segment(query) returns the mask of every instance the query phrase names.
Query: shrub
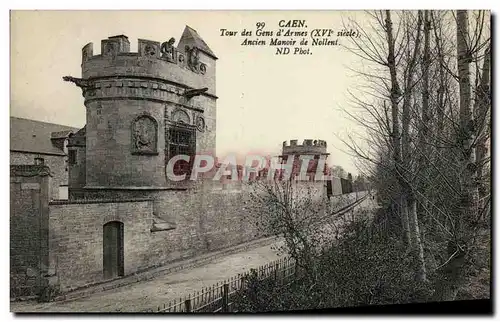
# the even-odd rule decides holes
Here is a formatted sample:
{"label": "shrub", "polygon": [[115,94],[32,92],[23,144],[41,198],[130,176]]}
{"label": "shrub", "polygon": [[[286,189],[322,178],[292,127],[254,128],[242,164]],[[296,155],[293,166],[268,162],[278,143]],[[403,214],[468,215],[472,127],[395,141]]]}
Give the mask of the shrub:
{"label": "shrub", "polygon": [[415,281],[410,257],[400,240],[394,238],[376,229],[370,224],[365,221],[355,221],[346,226],[342,235],[335,244],[323,251],[321,255],[314,259],[314,271],[301,272],[300,276],[287,285],[278,285],[273,279],[259,280],[255,274],[249,277],[246,288],[240,291],[234,301],[238,311],[253,312],[259,312],[301,310],[368,305],[377,305],[416,302],[422,302],[428,300],[431,294],[429,285]]}

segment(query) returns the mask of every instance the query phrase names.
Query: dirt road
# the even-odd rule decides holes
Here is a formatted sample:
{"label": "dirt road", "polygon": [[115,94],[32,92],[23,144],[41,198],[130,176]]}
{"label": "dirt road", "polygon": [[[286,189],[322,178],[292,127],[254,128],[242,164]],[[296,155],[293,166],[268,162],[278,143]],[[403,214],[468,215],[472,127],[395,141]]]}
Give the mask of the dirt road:
{"label": "dirt road", "polygon": [[201,267],[192,268],[158,277],[152,280],[137,283],[104,292],[93,294],[88,297],[70,301],[45,303],[29,302],[11,302],[11,312],[137,312],[149,308],[155,308],[176,299],[229,278],[238,274],[268,263],[279,258],[278,252],[272,248],[272,244],[223,257]]}
{"label": "dirt road", "polygon": [[[34,302],[11,302],[11,312],[75,312],[138,312],[158,307],[197,291],[249,270],[268,263],[280,257],[274,245],[262,246],[234,254],[221,257],[205,265],[159,276],[151,280],[136,283],[103,292],[91,294],[87,297],[63,302],[40,303]],[[375,203],[370,197],[357,206],[359,210],[373,207]]]}

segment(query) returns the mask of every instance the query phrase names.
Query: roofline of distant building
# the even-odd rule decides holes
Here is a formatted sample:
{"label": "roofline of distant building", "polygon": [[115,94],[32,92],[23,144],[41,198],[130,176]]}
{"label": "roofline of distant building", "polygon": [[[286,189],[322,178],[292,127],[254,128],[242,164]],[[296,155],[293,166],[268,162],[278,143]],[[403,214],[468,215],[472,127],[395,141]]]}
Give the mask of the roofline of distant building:
{"label": "roofline of distant building", "polygon": [[80,127],[73,126],[67,125],[54,123],[38,120],[21,117],[14,116],[10,116],[10,118],[14,118],[28,121],[42,123],[52,125],[61,126],[69,128],[70,128],[71,130],[76,129],[78,130],[82,128]]}

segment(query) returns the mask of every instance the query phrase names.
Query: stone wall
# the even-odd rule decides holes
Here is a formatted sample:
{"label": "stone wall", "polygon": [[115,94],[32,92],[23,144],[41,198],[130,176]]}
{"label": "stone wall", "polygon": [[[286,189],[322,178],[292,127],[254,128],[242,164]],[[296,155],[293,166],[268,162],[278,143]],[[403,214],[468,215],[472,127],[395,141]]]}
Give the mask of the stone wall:
{"label": "stone wall", "polygon": [[50,221],[49,253],[50,266],[55,272],[61,291],[96,283],[103,281],[103,225],[110,221],[121,221],[124,225],[124,257],[126,275],[147,267],[147,259],[149,255],[152,204],[149,200],[133,200],[126,202],[119,202],[107,200],[97,201],[73,202],[57,202],[50,204]]}
{"label": "stone wall", "polygon": [[68,174],[65,156],[50,155],[38,154],[22,152],[16,152],[10,151],[10,165],[35,165],[35,160],[34,162],[35,157],[40,157],[44,159],[44,164],[48,166],[50,169],[52,177],[50,188],[50,199],[59,199],[59,186],[64,185],[68,186]]}
{"label": "stone wall", "polygon": [[[125,275],[130,274],[176,261],[219,250],[247,242],[263,236],[254,223],[251,216],[249,186],[237,182],[225,184],[206,182],[191,190],[97,190],[87,193],[85,200],[66,202],[51,202],[50,207],[50,252],[51,268],[55,268],[62,292],[68,290],[103,281],[103,225],[110,221],[121,221],[124,225],[124,255]],[[324,184],[319,182],[307,182],[301,183],[296,192],[303,194],[310,191],[319,201],[323,196]],[[159,221],[166,223],[168,228],[152,232],[153,223]]]}
{"label": "stone wall", "polygon": [[[56,270],[61,290],[64,291],[103,281],[103,224],[114,220],[124,222],[124,255],[125,275],[214,251],[219,250],[247,242],[262,236],[248,216],[248,194],[242,189],[208,189],[201,187],[193,190],[135,191],[96,191],[87,197],[107,197],[107,200],[85,200],[66,202],[54,202],[50,204],[50,253],[51,267]],[[158,231],[152,231],[154,221],[161,221],[169,224],[169,228]]]}
{"label": "stone wall", "polygon": [[[250,199],[251,186],[240,182],[230,182],[200,181],[192,189],[150,190],[99,190],[86,190],[85,199],[68,201],[53,201],[48,204],[48,197],[27,189],[36,185],[25,185],[38,177],[12,178],[12,188],[11,234],[15,251],[11,253],[17,257],[11,270],[16,277],[21,273],[27,276],[27,267],[32,267],[30,274],[37,277],[41,269],[36,264],[45,257],[44,268],[51,283],[64,292],[105,281],[103,271],[103,226],[109,221],[121,221],[124,226],[124,276],[184,259],[227,248],[259,238],[264,236],[253,221]],[[296,191],[300,194],[310,192],[320,201],[324,196],[324,182],[298,182]],[[44,233],[48,231],[42,251],[40,241],[33,237]],[[29,285],[28,279],[18,279],[18,284]],[[161,229],[154,229],[156,223],[164,223]],[[40,226],[39,218],[45,218],[44,225]],[[40,205],[46,202],[45,213]]]}
{"label": "stone wall", "polygon": [[48,269],[48,210],[50,179],[48,167],[42,166],[28,165],[26,166],[11,166],[10,193],[10,271],[11,297],[29,296],[37,295],[44,286],[44,281],[39,277]]}

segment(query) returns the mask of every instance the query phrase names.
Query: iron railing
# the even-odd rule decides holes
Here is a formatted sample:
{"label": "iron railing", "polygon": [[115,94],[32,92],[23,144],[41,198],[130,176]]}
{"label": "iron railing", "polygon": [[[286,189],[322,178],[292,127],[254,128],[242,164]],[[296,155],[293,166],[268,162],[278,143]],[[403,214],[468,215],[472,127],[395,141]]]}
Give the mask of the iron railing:
{"label": "iron railing", "polygon": [[295,273],[295,263],[293,259],[289,258],[282,258],[251,270],[243,274],[239,274],[229,279],[185,296],[153,309],[146,310],[145,312],[160,313],[171,313],[208,312],[213,313],[232,312],[236,312],[236,307],[234,302],[235,296],[238,292],[245,289],[250,276],[254,275],[260,280],[272,279],[282,285],[290,283]]}

